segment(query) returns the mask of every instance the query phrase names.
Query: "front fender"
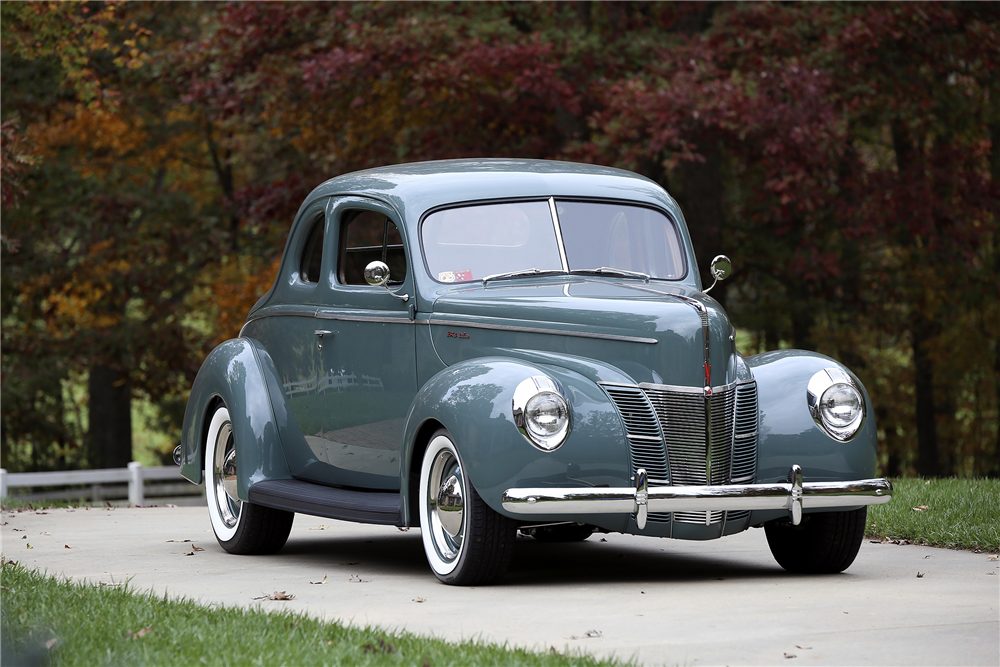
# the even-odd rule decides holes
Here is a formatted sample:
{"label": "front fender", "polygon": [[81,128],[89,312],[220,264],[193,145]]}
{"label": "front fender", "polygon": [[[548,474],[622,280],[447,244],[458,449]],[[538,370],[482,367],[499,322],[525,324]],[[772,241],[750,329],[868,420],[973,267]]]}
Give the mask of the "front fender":
{"label": "front fender", "polygon": [[[877,438],[874,412],[867,392],[859,380],[842,364],[824,355],[800,350],[780,350],[753,356],[745,359],[756,379],[760,414],[757,483],[785,481],[792,463],[802,466],[805,481],[848,481],[875,477]],[[830,437],[813,419],[808,410],[806,388],[811,377],[818,371],[832,367],[840,368],[853,377],[861,389],[866,409],[866,419],[860,431],[850,441],[842,442]]]}
{"label": "front fender", "polygon": [[182,431],[182,451],[181,474],[192,482],[199,483],[203,482],[204,446],[209,421],[219,400],[229,409],[237,451],[238,496],[247,501],[249,485],[264,479],[277,479],[290,477],[283,455],[270,396],[255,341],[243,337],[223,342],[211,352],[202,365],[194,381],[186,408]]}
{"label": "front fender", "polygon": [[[501,500],[504,490],[514,487],[591,487],[628,485],[630,478],[630,461],[623,428],[614,407],[596,384],[574,370],[512,358],[493,357],[463,361],[441,371],[424,385],[413,402],[406,421],[401,472],[401,492],[403,500],[403,520],[408,525],[415,525],[417,513],[416,504],[422,455],[431,431],[439,424],[448,429],[463,461],[467,477],[484,501],[497,512],[511,516],[502,506]],[[571,431],[564,444],[553,452],[545,452],[535,447],[516,429],[512,414],[513,391],[520,382],[534,375],[547,375],[559,385],[570,409]],[[573,518],[617,530],[624,528],[624,517],[603,516]],[[559,518],[554,517],[532,517],[541,521]]]}

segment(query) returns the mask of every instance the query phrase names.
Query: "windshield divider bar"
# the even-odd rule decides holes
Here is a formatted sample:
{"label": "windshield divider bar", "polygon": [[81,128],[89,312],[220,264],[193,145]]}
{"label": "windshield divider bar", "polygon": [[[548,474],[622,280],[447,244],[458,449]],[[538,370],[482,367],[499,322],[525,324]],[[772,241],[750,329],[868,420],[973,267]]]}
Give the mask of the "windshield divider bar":
{"label": "windshield divider bar", "polygon": [[548,201],[549,207],[557,242],[562,268],[564,272],[569,272],[568,262],[561,230],[561,226],[554,197],[550,197]]}

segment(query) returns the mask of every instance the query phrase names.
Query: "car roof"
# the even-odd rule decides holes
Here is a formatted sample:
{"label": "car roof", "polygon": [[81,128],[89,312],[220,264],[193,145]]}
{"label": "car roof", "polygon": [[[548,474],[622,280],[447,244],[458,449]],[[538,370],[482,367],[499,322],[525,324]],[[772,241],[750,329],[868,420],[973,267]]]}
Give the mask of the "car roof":
{"label": "car roof", "polygon": [[545,197],[554,196],[628,200],[662,207],[679,217],[677,205],[661,186],[646,177],[624,170],[598,165],[546,160],[474,158],[419,162],[373,168],[335,177],[317,186],[303,203],[303,209],[316,199],[336,195],[360,195],[382,200],[395,208],[408,226],[417,222],[428,209],[455,203],[521,197]]}

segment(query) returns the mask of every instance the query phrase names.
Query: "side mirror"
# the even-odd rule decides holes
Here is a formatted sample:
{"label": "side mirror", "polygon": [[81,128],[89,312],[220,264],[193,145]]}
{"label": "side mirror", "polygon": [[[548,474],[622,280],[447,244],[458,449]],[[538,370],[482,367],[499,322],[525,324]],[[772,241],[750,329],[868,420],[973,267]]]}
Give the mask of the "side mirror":
{"label": "side mirror", "polygon": [[720,281],[729,277],[732,271],[732,262],[726,255],[717,255],[712,261],[710,267],[710,271],[714,279],[712,284],[709,288],[704,290],[706,294]]}
{"label": "side mirror", "polygon": [[369,263],[364,270],[364,278],[369,285],[378,287],[379,286],[384,287],[390,295],[404,302],[408,302],[409,294],[397,294],[388,288],[388,282],[390,274],[389,268],[384,262],[375,260]]}
{"label": "side mirror", "polygon": [[385,286],[388,281],[390,273],[387,265],[381,261],[372,261],[364,268],[364,277],[367,283],[372,286]]}

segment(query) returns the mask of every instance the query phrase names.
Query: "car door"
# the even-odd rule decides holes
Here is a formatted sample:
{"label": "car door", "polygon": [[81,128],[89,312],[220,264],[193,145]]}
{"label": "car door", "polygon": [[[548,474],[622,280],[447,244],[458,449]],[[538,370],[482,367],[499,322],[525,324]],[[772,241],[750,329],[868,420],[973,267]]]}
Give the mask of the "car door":
{"label": "car door", "polygon": [[[403,429],[407,412],[416,393],[413,273],[397,212],[378,201],[360,197],[336,198],[328,209],[328,236],[324,244],[333,264],[321,284],[323,305],[316,314],[314,338],[318,359],[315,392],[317,408],[309,430],[302,430],[314,459],[296,473],[302,479],[353,487],[390,490],[398,489]],[[385,261],[390,269],[389,288],[369,286],[363,276],[364,267],[373,260]]]}

